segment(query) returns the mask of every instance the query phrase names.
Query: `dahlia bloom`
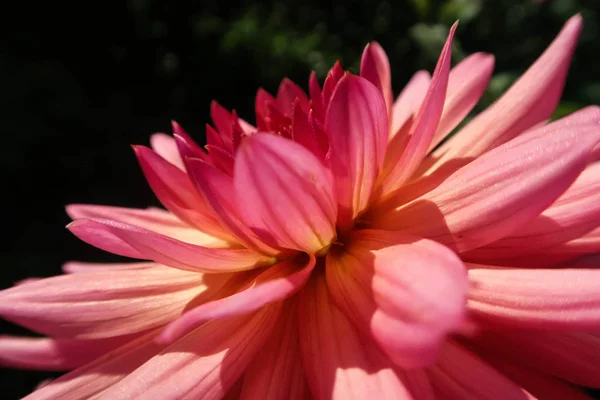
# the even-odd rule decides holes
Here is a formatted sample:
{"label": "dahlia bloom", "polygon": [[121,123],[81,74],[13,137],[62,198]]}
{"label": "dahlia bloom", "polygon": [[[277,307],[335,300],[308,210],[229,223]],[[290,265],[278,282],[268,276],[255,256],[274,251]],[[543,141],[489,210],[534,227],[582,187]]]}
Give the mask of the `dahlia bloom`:
{"label": "dahlia bloom", "polygon": [[127,264],[67,263],[62,276],[27,281],[0,292],[0,316],[47,336],[43,338],[1,337],[0,361],[7,366],[71,371],[27,396],[31,399],[217,399],[221,398],[278,399],[585,399],[581,386],[600,388],[600,269],[595,268],[600,247],[600,107],[589,107],[556,121],[548,122],[559,100],[582,21],[575,15],[531,68],[497,101],[444,142],[479,100],[493,72],[493,56],[477,52],[450,69],[453,26],[433,74],[419,70],[394,102],[387,55],[376,42],[365,47],[359,76],[345,72],[337,62],[321,87],[313,72],[309,81],[309,95],[289,80],[283,80],[275,97],[260,89],[256,99],[256,127],[214,103],[210,109],[215,128],[207,126],[207,144],[203,150],[174,122],[174,135],[154,134],[151,147],[133,147],[148,182],[166,209],[132,209],[91,205],[71,205],[66,209],[74,221],[67,227],[83,241],[112,253],[145,261]]}

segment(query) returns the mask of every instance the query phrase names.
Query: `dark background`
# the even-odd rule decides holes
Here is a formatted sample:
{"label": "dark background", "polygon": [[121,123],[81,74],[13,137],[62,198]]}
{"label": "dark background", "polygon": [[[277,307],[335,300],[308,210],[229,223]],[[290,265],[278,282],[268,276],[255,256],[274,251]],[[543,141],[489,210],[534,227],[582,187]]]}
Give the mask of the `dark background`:
{"label": "dark background", "polygon": [[[37,2],[3,3],[0,43],[0,103],[3,228],[0,290],[25,277],[55,275],[66,260],[110,261],[118,258],[79,242],[63,228],[69,221],[62,208],[69,203],[91,203],[140,207],[158,204],[146,185],[129,144],[148,144],[149,134],[159,131],[170,132],[170,118],[179,121],[194,138],[203,143],[210,101],[214,99],[252,122],[254,96],[259,85],[274,93],[281,78],[287,76],[306,88],[310,70],[314,69],[322,78],[337,57],[345,67],[356,72],[362,49],[369,40],[378,40],[387,51],[392,63],[393,83],[396,94],[416,69],[432,70],[450,25],[460,18],[454,51],[455,63],[471,52],[484,51],[496,54],[496,71],[479,109],[490,103],[544,50],[569,16],[581,11],[586,24],[557,116],[588,104],[600,104],[600,78],[598,74],[600,0],[549,0],[540,4],[526,0],[381,1],[332,3],[313,0],[260,2],[123,0],[111,2]],[[14,399],[26,394],[40,381],[58,374],[0,370],[0,398]],[[1,322],[0,333],[24,333],[15,326]]]}

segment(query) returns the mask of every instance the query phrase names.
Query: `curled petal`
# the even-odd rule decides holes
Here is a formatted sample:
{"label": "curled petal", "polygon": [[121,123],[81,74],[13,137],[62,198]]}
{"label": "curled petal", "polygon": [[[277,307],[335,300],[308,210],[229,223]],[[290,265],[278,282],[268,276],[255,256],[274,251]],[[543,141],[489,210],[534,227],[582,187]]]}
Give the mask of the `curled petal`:
{"label": "curled petal", "polygon": [[360,72],[360,76],[371,82],[381,93],[385,101],[389,116],[393,101],[393,96],[391,84],[391,74],[389,61],[385,52],[378,42],[371,42],[365,48],[361,59]]}
{"label": "curled petal", "polygon": [[313,396],[318,399],[364,399],[367,395],[379,399],[412,399],[398,376],[390,366],[389,362],[372,343],[362,340],[350,321],[335,305],[329,295],[325,281],[321,275],[310,281],[299,294],[298,313],[299,334],[303,360],[308,381]]}
{"label": "curled petal", "polygon": [[538,269],[494,268],[473,264],[469,270],[469,280],[471,284],[468,304],[470,312],[479,319],[493,325],[528,327],[533,328],[574,329],[582,330],[596,328],[600,325],[600,269]]}
{"label": "curled petal", "polygon": [[325,130],[330,137],[331,155],[330,164],[336,183],[339,212],[338,223],[343,229],[351,226],[354,218],[367,207],[378,174],[384,160],[388,134],[387,119],[387,113],[383,98],[377,89],[365,79],[347,74],[340,81],[331,99],[325,120]]}
{"label": "curled petal", "polygon": [[220,400],[236,382],[261,348],[280,316],[281,305],[272,305],[252,314],[207,322],[174,343],[103,393],[100,399],[130,398],[189,399]]}
{"label": "curled petal", "polygon": [[335,236],[336,205],[333,190],[333,181],[330,173],[320,161],[309,151],[291,140],[268,134],[256,134],[246,139],[240,148],[236,159],[234,181],[238,204],[244,204],[242,211],[245,221],[262,238],[269,239],[269,243],[279,247],[317,253],[329,245]]}
{"label": "curled petal", "polygon": [[269,257],[248,249],[229,249],[209,248],[184,242],[150,231],[130,225],[108,220],[79,219],[73,222],[68,226],[69,230],[83,241],[101,249],[116,254],[134,258],[152,260],[159,263],[183,270],[213,272],[225,272],[245,270],[272,264],[274,260]]}
{"label": "curled petal", "polygon": [[158,341],[171,342],[205,321],[249,313],[257,310],[270,303],[280,301],[294,294],[304,286],[315,266],[315,257],[311,255],[306,263],[299,268],[299,260],[287,260],[269,268],[243,287],[236,294],[203,304],[189,311],[173,322],[160,334]]}

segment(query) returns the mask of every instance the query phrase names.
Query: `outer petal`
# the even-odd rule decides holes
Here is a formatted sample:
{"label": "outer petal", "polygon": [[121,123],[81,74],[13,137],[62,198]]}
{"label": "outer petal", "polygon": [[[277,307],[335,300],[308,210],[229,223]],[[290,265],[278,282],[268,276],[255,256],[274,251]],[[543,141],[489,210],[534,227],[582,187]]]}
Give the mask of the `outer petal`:
{"label": "outer petal", "polygon": [[151,332],[122,346],[87,364],[43,386],[24,399],[31,400],[53,400],[58,399],[81,400],[92,398],[125,377],[158,352],[164,347],[153,342],[155,332]]}
{"label": "outer petal", "polygon": [[395,246],[376,248],[365,242],[361,243],[360,234],[352,240],[343,253],[330,252],[327,258],[327,282],[333,297],[344,312],[369,334],[373,336],[375,340],[393,362],[403,367],[411,368],[429,365],[435,361],[439,347],[448,334],[457,329],[464,322],[467,285],[465,268],[461,261],[448,249],[432,241],[418,238],[395,236]]}
{"label": "outer petal", "polygon": [[165,324],[181,314],[190,301],[196,296],[209,289],[216,290],[222,285],[223,277],[214,277],[215,282],[210,285],[204,283],[202,274],[186,272],[164,267],[144,270],[94,272],[58,276],[14,287],[0,292],[0,314],[5,318],[39,332],[57,337],[96,338],[114,336],[137,332]]}
{"label": "outer petal", "polygon": [[574,183],[548,208],[537,217],[512,234],[478,249],[466,253],[462,256],[469,260],[488,260],[492,263],[498,259],[502,259],[508,256],[513,257],[538,251],[575,239],[592,230],[600,225],[600,163],[596,163],[587,167]]}
{"label": "outer petal", "polygon": [[268,238],[270,243],[280,247],[315,253],[329,245],[335,236],[336,207],[331,174],[310,151],[288,139],[268,134],[256,134],[246,139],[239,150],[236,159],[234,182],[238,203],[243,205],[242,213],[249,226],[263,238]]}
{"label": "outer petal", "polygon": [[331,149],[331,167],[336,183],[339,212],[338,225],[345,229],[350,227],[354,218],[367,207],[378,174],[384,159],[388,133],[387,114],[384,101],[378,90],[369,82],[365,79],[347,74],[340,81],[331,99],[325,120],[325,130],[329,136]]}
{"label": "outer petal", "polygon": [[208,322],[187,335],[144,364],[108,390],[102,393],[101,399],[112,400],[116,398],[196,399],[210,400],[222,398],[242,374],[265,342],[280,315],[281,305],[273,305],[253,314]]}
{"label": "outer petal", "polygon": [[65,274],[81,273],[92,272],[132,270],[142,270],[150,268],[162,268],[162,265],[151,262],[127,263],[91,263],[75,261],[71,261],[63,264],[62,269]]}
{"label": "outer petal", "polygon": [[450,72],[446,98],[444,104],[443,113],[434,137],[429,147],[429,151],[436,147],[467,115],[480,99],[484,92],[491,77],[494,66],[494,55],[483,53],[476,53],[471,55],[455,66]]}
{"label": "outer petal", "polygon": [[179,152],[177,144],[173,137],[163,133],[156,133],[151,136],[150,141],[152,149],[160,156],[183,171],[185,170],[184,164]]}
{"label": "outer petal", "polygon": [[534,400],[535,398],[473,354],[455,343],[449,342],[442,347],[439,363],[428,371],[439,399],[457,400]]}
{"label": "outer petal", "polygon": [[67,212],[72,219],[88,218],[89,219],[108,219],[130,224],[159,233],[189,243],[215,248],[230,247],[230,243],[204,233],[182,222],[172,214],[164,210],[156,208],[140,209],[94,205],[74,204],[66,207]]}
{"label": "outer petal", "polygon": [[283,114],[289,117],[293,116],[293,106],[296,101],[303,111],[308,112],[309,105],[309,101],[307,96],[301,88],[297,86],[294,82],[287,78],[284,78],[279,86],[276,99],[278,105]]}
{"label": "outer petal", "polygon": [[426,96],[419,110],[409,133],[410,138],[404,152],[382,184],[382,195],[385,196],[398,188],[412,176],[426,155],[439,123],[443,111],[450,68],[452,41],[457,24],[453,24],[444,47],[441,53]]}
{"label": "outer petal", "polygon": [[373,216],[373,227],[395,230],[435,239],[462,252],[477,248],[508,235],[538,215],[553,202],[570,186],[587,164],[591,150],[600,139],[600,130],[591,126],[570,126],[568,119],[564,119],[539,129],[535,133],[518,138],[487,153],[459,170],[432,191],[391,213],[379,213]]}
{"label": "outer petal", "polygon": [[471,265],[469,271],[469,279],[471,283],[468,306],[472,315],[489,324],[520,327],[582,330],[600,327],[600,269],[531,269],[499,268]]}
{"label": "outer petal", "polygon": [[388,112],[390,116],[393,100],[393,96],[391,82],[391,74],[389,61],[385,52],[378,42],[371,42],[365,48],[362,55],[360,69],[360,76],[371,82],[381,93],[385,101]]}
{"label": "outer petal", "polygon": [[170,324],[161,334],[158,339],[165,342],[171,342],[205,321],[249,313],[257,310],[270,303],[280,301],[291,296],[303,287],[315,266],[315,256],[305,257],[301,256],[294,259],[289,259],[269,268],[245,285],[236,294],[203,304],[192,309]]}
{"label": "outer petal", "polygon": [[102,220],[80,219],[73,222],[68,226],[69,230],[82,240],[96,247],[116,254],[134,258],[152,260],[165,265],[183,270],[213,272],[225,272],[245,270],[272,264],[274,259],[248,249],[222,249],[199,246],[184,242],[134,226],[109,220]]}
{"label": "outer petal", "polygon": [[261,399],[266,400],[304,400],[311,397],[306,380],[304,368],[302,363],[298,331],[297,317],[295,304],[291,303],[284,308],[280,320],[263,347],[248,367],[244,380],[240,400],[247,400]]}
{"label": "outer petal", "polygon": [[326,399],[341,399],[346,400],[370,398],[383,399],[412,399],[399,378],[389,366],[389,362],[372,343],[361,340],[351,323],[346,317],[333,303],[329,295],[325,281],[322,276],[318,276],[306,285],[306,288],[300,293],[298,318],[300,342],[305,369],[312,394],[317,400]]}
{"label": "outer petal", "polygon": [[505,358],[515,364],[520,365],[534,371],[538,371],[555,376],[578,385],[600,388],[600,376],[597,371],[600,364],[600,338],[594,335],[576,332],[572,333],[544,331],[521,331],[511,330],[510,332],[498,331],[483,331],[481,335],[473,338],[473,344],[477,350],[493,356]]}
{"label": "outer petal", "polygon": [[223,141],[224,149],[233,152],[233,120],[231,114],[223,107],[215,101],[211,101],[210,112],[212,120]]}
{"label": "outer petal", "polygon": [[422,70],[415,73],[403,89],[395,101],[392,108],[392,113],[390,126],[390,137],[394,137],[400,129],[412,116],[418,112],[428,91],[431,79],[429,72]]}
{"label": "outer petal", "polygon": [[449,141],[434,152],[431,161],[435,161],[435,166],[429,165],[430,170],[452,158],[476,157],[497,146],[510,140],[529,128],[550,118],[560,98],[569,66],[582,26],[582,17],[578,15],[570,19],[558,36],[544,53],[529,69],[506,93],[484,112],[480,114],[463,129]]}

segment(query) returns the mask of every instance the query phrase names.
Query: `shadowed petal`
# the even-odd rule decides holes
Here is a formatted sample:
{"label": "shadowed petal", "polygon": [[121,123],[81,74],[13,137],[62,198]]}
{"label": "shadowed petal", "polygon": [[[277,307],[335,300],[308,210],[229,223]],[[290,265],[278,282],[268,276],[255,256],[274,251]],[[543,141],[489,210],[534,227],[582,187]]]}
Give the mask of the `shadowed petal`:
{"label": "shadowed petal", "polygon": [[468,274],[471,284],[468,306],[472,315],[489,324],[516,327],[563,329],[582,330],[596,328],[600,325],[600,269],[538,269],[496,268],[471,264]]}
{"label": "shadowed petal", "polygon": [[351,227],[353,219],[367,207],[378,174],[383,162],[388,137],[387,114],[383,98],[377,89],[365,79],[347,74],[340,80],[332,97],[325,117],[325,130],[330,137],[331,155],[330,163],[337,189],[337,199],[339,206],[338,225],[345,229]]}
{"label": "shadowed petal", "polygon": [[325,167],[311,152],[295,142],[278,136],[267,134],[256,134],[246,139],[239,150],[236,159],[234,183],[238,204],[243,204],[242,213],[247,224],[262,238],[268,239],[270,244],[280,247],[310,252],[317,252],[329,245],[335,236],[336,207],[331,174]]}
{"label": "shadowed petal", "polygon": [[408,399],[412,398],[397,375],[390,366],[389,362],[372,343],[362,340],[349,320],[335,305],[329,295],[326,282],[321,275],[310,281],[299,295],[298,311],[299,335],[305,369],[312,394],[317,399],[334,399],[346,400],[370,398],[377,399]]}
{"label": "shadowed petal", "polygon": [[224,249],[204,247],[184,242],[144,229],[110,220],[102,220],[80,219],[71,223],[68,228],[71,232],[85,242],[99,248],[116,254],[134,258],[152,260],[158,263],[185,270],[211,272],[225,272],[245,270],[272,264],[274,260],[270,257],[261,254],[249,249]]}
{"label": "shadowed petal", "polygon": [[393,104],[389,136],[394,137],[400,129],[412,116],[418,112],[426,96],[431,79],[429,72],[422,70],[414,74],[405,86]]}
{"label": "shadowed petal", "polygon": [[167,399],[193,399],[214,400],[221,399],[240,377],[269,336],[280,315],[281,305],[276,304],[265,308],[253,314],[211,321],[206,323],[177,341],[103,393],[101,399],[112,400],[117,398],[140,399],[144,398]]}

